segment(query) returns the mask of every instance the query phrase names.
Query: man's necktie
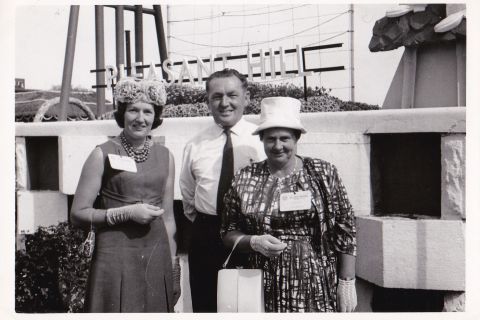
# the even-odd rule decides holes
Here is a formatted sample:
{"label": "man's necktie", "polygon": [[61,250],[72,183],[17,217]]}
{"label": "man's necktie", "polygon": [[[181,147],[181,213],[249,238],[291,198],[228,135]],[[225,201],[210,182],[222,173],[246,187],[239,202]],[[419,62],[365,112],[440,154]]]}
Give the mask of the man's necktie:
{"label": "man's necktie", "polygon": [[226,142],[223,151],[222,165],[221,169],[219,182],[217,196],[217,213],[220,218],[224,208],[224,203],[223,198],[231,184],[233,178],[234,170],[234,162],[233,149],[231,137],[231,133],[230,128],[225,128],[224,132],[226,135]]}

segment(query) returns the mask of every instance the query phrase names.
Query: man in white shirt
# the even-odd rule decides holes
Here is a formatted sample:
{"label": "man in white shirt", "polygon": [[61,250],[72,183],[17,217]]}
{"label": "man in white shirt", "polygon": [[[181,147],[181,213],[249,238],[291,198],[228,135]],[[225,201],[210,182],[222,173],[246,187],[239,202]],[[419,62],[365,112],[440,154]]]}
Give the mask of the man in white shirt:
{"label": "man in white shirt", "polygon": [[183,161],[180,177],[180,187],[183,199],[184,213],[193,222],[191,239],[189,249],[189,272],[193,312],[217,312],[216,300],[217,274],[226,257],[227,253],[219,234],[221,211],[222,202],[217,202],[217,194],[226,182],[219,177],[226,174],[222,170],[222,160],[225,161],[224,152],[228,145],[233,151],[233,170],[236,171],[253,162],[261,161],[265,158],[263,146],[258,137],[252,135],[255,125],[242,119],[244,109],[250,102],[247,79],[237,71],[233,69],[226,69],[212,73],[206,81],[207,102],[214,121],[211,125],[187,143],[184,150]]}

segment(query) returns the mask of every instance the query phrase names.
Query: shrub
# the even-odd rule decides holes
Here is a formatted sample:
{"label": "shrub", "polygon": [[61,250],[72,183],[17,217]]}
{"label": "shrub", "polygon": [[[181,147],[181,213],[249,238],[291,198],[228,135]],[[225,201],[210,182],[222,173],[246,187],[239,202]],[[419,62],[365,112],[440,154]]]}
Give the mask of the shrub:
{"label": "shrub", "polygon": [[41,227],[33,234],[25,235],[25,250],[17,250],[15,264],[15,308],[17,312],[39,313],[44,312],[81,312],[83,308],[88,272],[90,261],[79,254],[79,246],[86,239],[83,231],[71,227],[65,222],[55,226]]}
{"label": "shrub", "polygon": [[[263,98],[273,96],[287,96],[299,99],[302,103],[301,112],[321,112],[344,111],[379,110],[379,106],[349,101],[343,101],[336,97],[330,95],[330,91],[324,88],[314,87],[316,88],[307,87],[307,101],[304,100],[304,91],[303,87],[299,87],[292,84],[283,84],[279,85],[256,83],[250,83],[248,89],[250,93],[251,102],[245,109],[244,114],[260,114],[260,103]],[[164,109],[163,117],[167,118],[172,117],[190,117],[207,116],[210,114],[206,102],[206,94],[205,89],[189,85],[170,84],[166,86],[167,96],[167,104]],[[113,119],[113,112],[100,116],[100,119]]]}
{"label": "shrub", "polygon": [[206,101],[206,93],[205,89],[199,87],[188,85],[171,84],[166,86],[167,98],[167,105],[170,104],[176,105],[191,104],[202,103]]}
{"label": "shrub", "polygon": [[176,105],[170,104],[165,106],[163,114],[163,117],[167,118],[174,117],[190,117],[209,116],[209,110],[207,104],[204,102],[195,102],[197,103],[185,104]]}
{"label": "shrub", "polygon": [[[278,85],[257,83],[250,83],[248,89],[250,93],[252,99],[260,100],[266,97],[279,96],[286,96],[294,98],[300,99],[304,98],[304,88],[296,86],[292,84],[282,84]],[[316,87],[312,89],[311,87],[307,87],[307,97],[317,96],[328,95],[327,89],[323,88]]]}

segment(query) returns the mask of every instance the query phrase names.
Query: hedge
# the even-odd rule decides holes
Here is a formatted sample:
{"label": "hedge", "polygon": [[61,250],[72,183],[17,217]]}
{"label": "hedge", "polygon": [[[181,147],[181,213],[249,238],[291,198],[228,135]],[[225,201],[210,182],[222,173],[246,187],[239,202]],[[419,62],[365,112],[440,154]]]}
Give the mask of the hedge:
{"label": "hedge", "polygon": [[16,312],[38,313],[43,312],[83,312],[84,299],[90,261],[79,254],[79,247],[85,239],[84,231],[69,226],[66,221],[57,225],[46,227],[39,227],[35,233],[25,235],[25,250],[16,250],[15,263],[15,308]]}
{"label": "hedge", "polygon": [[[244,114],[260,114],[260,103],[263,98],[275,96],[287,96],[299,99],[302,103],[301,112],[324,112],[374,110],[380,109],[377,105],[371,105],[364,103],[345,101],[331,95],[329,90],[317,87],[313,88],[307,87],[307,100],[304,99],[304,91],[303,87],[299,87],[292,84],[273,85],[271,84],[251,83],[248,89],[250,93],[251,102],[245,109]],[[164,111],[164,117],[186,117],[205,116],[210,115],[206,103],[206,93],[204,89],[185,85],[172,84],[167,87],[167,104]]]}
{"label": "hedge", "polygon": [[[245,109],[244,114],[260,114],[260,103],[263,98],[274,96],[287,96],[299,99],[302,103],[301,112],[326,112],[349,111],[375,110],[379,109],[378,105],[372,105],[364,103],[345,101],[331,95],[329,90],[317,87],[313,88],[307,87],[307,100],[304,99],[304,91],[303,87],[299,87],[292,84],[272,85],[272,84],[251,83],[248,88],[250,94],[251,102]],[[206,93],[205,89],[188,85],[171,84],[166,86],[167,96],[167,102],[164,110],[163,117],[167,118],[174,117],[191,117],[206,116],[210,115],[206,101]],[[100,117],[100,119],[113,119],[113,112],[110,112]]]}

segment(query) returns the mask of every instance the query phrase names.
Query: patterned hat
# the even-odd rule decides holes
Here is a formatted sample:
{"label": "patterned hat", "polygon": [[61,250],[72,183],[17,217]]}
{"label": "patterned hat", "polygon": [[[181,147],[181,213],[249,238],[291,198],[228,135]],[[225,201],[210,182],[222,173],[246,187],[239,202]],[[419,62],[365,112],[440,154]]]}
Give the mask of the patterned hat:
{"label": "patterned hat", "polygon": [[118,101],[124,103],[129,103],[144,102],[163,106],[166,104],[167,96],[165,88],[165,82],[157,77],[153,65],[151,65],[149,75],[146,79],[141,79],[133,77],[122,77],[116,84],[114,90],[114,98]]}

